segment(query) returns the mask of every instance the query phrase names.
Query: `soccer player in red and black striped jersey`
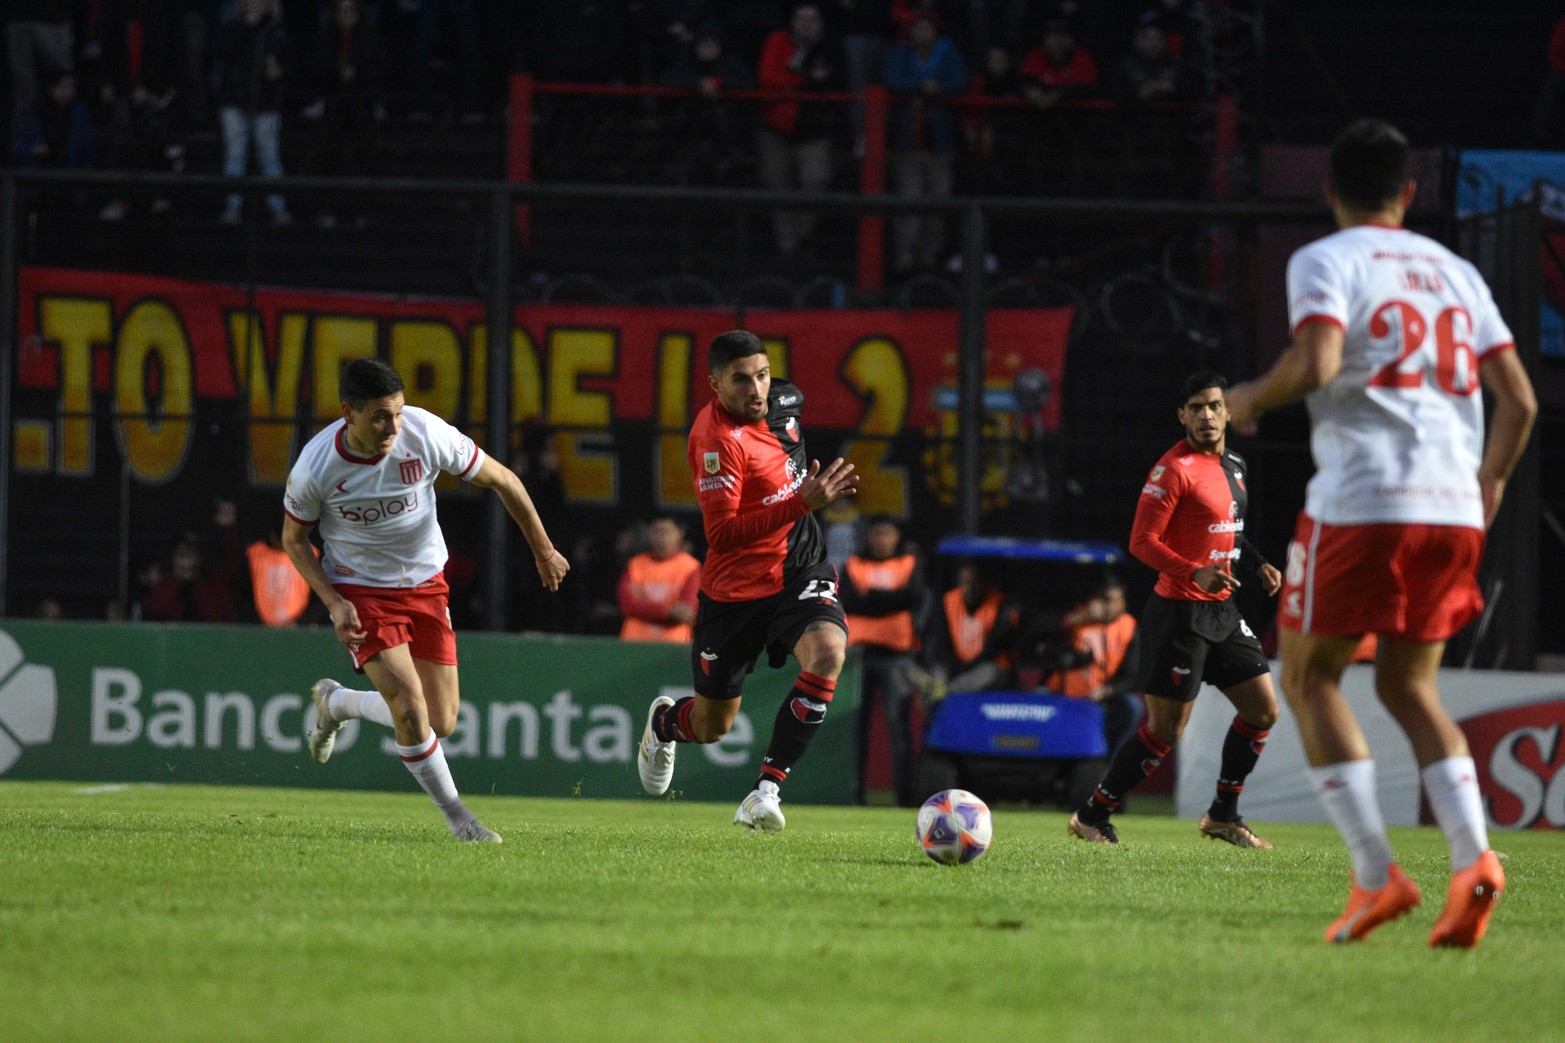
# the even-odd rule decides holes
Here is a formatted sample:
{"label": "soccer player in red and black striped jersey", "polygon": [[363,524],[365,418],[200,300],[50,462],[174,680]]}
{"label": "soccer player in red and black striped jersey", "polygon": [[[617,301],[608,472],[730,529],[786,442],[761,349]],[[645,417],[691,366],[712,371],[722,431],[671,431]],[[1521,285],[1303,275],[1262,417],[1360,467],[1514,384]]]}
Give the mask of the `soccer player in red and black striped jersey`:
{"label": "soccer player in red and black striped jersey", "polygon": [[671,782],[677,742],[715,743],[728,732],[739,712],[743,682],[763,650],[775,668],[791,653],[800,665],[799,677],[779,711],[754,790],[743,800],[733,820],[752,829],[779,830],[785,825],[778,792],[824,720],[845,658],[847,633],[844,613],[837,597],[837,572],[827,557],[824,538],[813,512],[857,491],[853,465],[839,458],[825,467],[807,457],[800,425],[803,393],[789,382],[772,380],[765,345],[751,332],[736,330],[719,335],[709,347],[710,382],[717,397],[697,415],[687,446],[708,544],[691,647],[695,695],[677,700],[664,696],[652,702],[637,763],[644,789],[654,796],[666,792]]}
{"label": "soccer player in red and black striped jersey", "polygon": [[1122,743],[1089,800],[1070,816],[1069,833],[1089,842],[1118,843],[1117,833],[1109,818],[1130,791],[1156,769],[1182,734],[1203,680],[1222,690],[1238,711],[1223,746],[1215,799],[1199,824],[1201,834],[1243,847],[1271,848],[1246,826],[1236,807],[1245,780],[1254,768],[1279,710],[1266,656],[1231,597],[1239,583],[1231,567],[1246,551],[1255,559],[1258,578],[1269,596],[1281,589],[1282,577],[1243,536],[1247,499],[1247,468],[1241,456],[1227,449],[1226,378],[1206,370],[1187,379],[1178,415],[1186,436],[1157,462],[1143,486],[1130,538],[1130,552],[1160,573],[1141,620],[1147,668],[1143,687],[1148,716],[1136,734]]}

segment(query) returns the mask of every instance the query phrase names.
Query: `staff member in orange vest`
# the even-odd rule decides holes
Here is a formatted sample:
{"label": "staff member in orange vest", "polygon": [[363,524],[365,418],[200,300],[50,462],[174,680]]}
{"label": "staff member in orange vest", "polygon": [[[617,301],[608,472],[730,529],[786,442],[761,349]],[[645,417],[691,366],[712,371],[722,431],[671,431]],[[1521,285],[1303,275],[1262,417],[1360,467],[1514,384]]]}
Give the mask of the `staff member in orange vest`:
{"label": "staff member in orange vest", "polygon": [[617,599],[623,619],[621,639],[689,643],[692,633],[690,624],[696,613],[701,566],[699,561],[684,549],[684,534],[675,519],[663,517],[654,520],[648,529],[649,550],[633,557],[627,564],[618,584]]}
{"label": "staff member in orange vest", "polygon": [[899,804],[909,805],[912,758],[909,710],[912,692],[907,673],[918,645],[916,619],[922,616],[928,595],[917,555],[902,548],[902,533],[895,521],[887,517],[872,518],[865,533],[865,553],[850,555],[845,561],[839,593],[848,620],[849,646],[861,646],[864,696],[861,705],[859,748],[860,779],[868,751],[870,692],[879,693],[888,730],[894,787]]}
{"label": "staff member in orange vest", "polygon": [[[268,532],[266,538],[250,543],[245,552],[254,609],[260,621],[269,627],[284,628],[303,622],[321,622],[324,615],[324,605],[317,600],[311,605],[312,592],[307,582],[298,572],[282,546],[280,524]],[[311,618],[304,618],[308,609]]]}
{"label": "staff member in orange vest", "polygon": [[1068,697],[1089,699],[1102,705],[1104,731],[1110,754],[1137,728],[1144,709],[1135,688],[1139,666],[1139,634],[1135,618],[1128,613],[1124,588],[1117,578],[1109,577],[1081,604],[1065,614],[1062,621],[1066,642],[1074,653],[1072,665],[1048,675],[1046,686]]}
{"label": "staff member in orange vest", "polygon": [[949,691],[972,691],[1005,687],[1013,681],[1016,648],[1022,614],[1021,607],[993,586],[978,564],[966,560],[958,566],[957,586],[944,594],[927,638],[928,672],[914,671],[915,682],[927,702],[939,701]]}

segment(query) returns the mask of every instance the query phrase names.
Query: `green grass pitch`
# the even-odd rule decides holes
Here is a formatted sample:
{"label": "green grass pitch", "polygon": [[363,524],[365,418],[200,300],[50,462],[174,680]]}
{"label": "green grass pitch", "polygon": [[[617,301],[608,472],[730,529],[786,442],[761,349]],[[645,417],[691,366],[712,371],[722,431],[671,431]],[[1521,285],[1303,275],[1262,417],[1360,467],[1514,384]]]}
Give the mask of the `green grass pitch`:
{"label": "green grass pitch", "polygon": [[1393,830],[1399,860],[1424,889],[1425,905],[1355,946],[1328,946],[1320,936],[1347,896],[1347,855],[1329,827],[1255,823],[1278,848],[1251,852],[1200,839],[1192,822],[1154,815],[1123,815],[1118,849],[1068,840],[1063,812],[998,807],[992,850],[971,866],[939,867],[916,848],[911,809],[789,806],[786,832],[753,835],[730,824],[732,806],[661,800],[614,802],[476,797],[470,805],[507,839],[503,847],[456,844],[422,794],[0,782],[0,1038],[10,1041],[446,1040],[867,1041],[894,1040],[1540,1040],[1565,1038],[1565,837],[1545,832],[1495,833],[1510,882],[1483,946],[1472,952],[1427,949],[1426,935],[1445,897],[1446,847],[1434,828]]}

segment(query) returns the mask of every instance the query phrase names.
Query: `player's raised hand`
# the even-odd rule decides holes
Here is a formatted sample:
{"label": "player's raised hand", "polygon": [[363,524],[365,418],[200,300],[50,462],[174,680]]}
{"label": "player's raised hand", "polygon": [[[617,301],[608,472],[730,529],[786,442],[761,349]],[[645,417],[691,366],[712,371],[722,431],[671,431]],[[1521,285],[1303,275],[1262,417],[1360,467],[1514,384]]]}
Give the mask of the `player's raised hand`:
{"label": "player's raised hand", "polygon": [[534,560],[541,580],[544,586],[552,592],[557,591],[561,582],[570,569],[570,565],[567,559],[555,548],[547,557]]}
{"label": "player's raised hand", "polygon": [[855,472],[854,465],[839,457],[823,469],[818,460],[812,460],[808,471],[798,490],[798,494],[813,512],[845,496],[855,494],[859,476]]}
{"label": "player's raised hand", "polygon": [[1201,589],[1209,593],[1218,593],[1224,590],[1236,589],[1241,585],[1237,578],[1227,571],[1226,566],[1213,564],[1197,568],[1190,579]]}

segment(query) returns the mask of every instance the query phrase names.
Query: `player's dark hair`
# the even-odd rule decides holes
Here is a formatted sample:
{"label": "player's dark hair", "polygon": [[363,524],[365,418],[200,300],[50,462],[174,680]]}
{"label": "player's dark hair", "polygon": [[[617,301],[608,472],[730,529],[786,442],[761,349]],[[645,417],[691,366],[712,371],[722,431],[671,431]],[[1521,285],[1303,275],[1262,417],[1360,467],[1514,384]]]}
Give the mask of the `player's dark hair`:
{"label": "player's dark hair", "polygon": [[1350,208],[1364,210],[1379,210],[1396,200],[1411,177],[1412,156],[1408,140],[1397,128],[1384,120],[1365,118],[1351,123],[1340,133],[1331,146],[1329,162],[1328,183],[1340,203]]}
{"label": "player's dark hair", "polygon": [[394,368],[379,358],[362,358],[351,361],[343,367],[339,380],[339,396],[342,401],[357,409],[369,401],[389,396],[405,390],[404,382]]}
{"label": "player's dark hair", "polygon": [[1209,388],[1216,388],[1225,392],[1230,386],[1226,376],[1216,370],[1204,370],[1191,374],[1182,385],[1180,403],[1181,407],[1194,395]]}
{"label": "player's dark hair", "polygon": [[766,352],[765,346],[758,336],[746,330],[732,330],[719,335],[712,341],[708,351],[709,368],[714,373],[722,369],[735,360]]}

